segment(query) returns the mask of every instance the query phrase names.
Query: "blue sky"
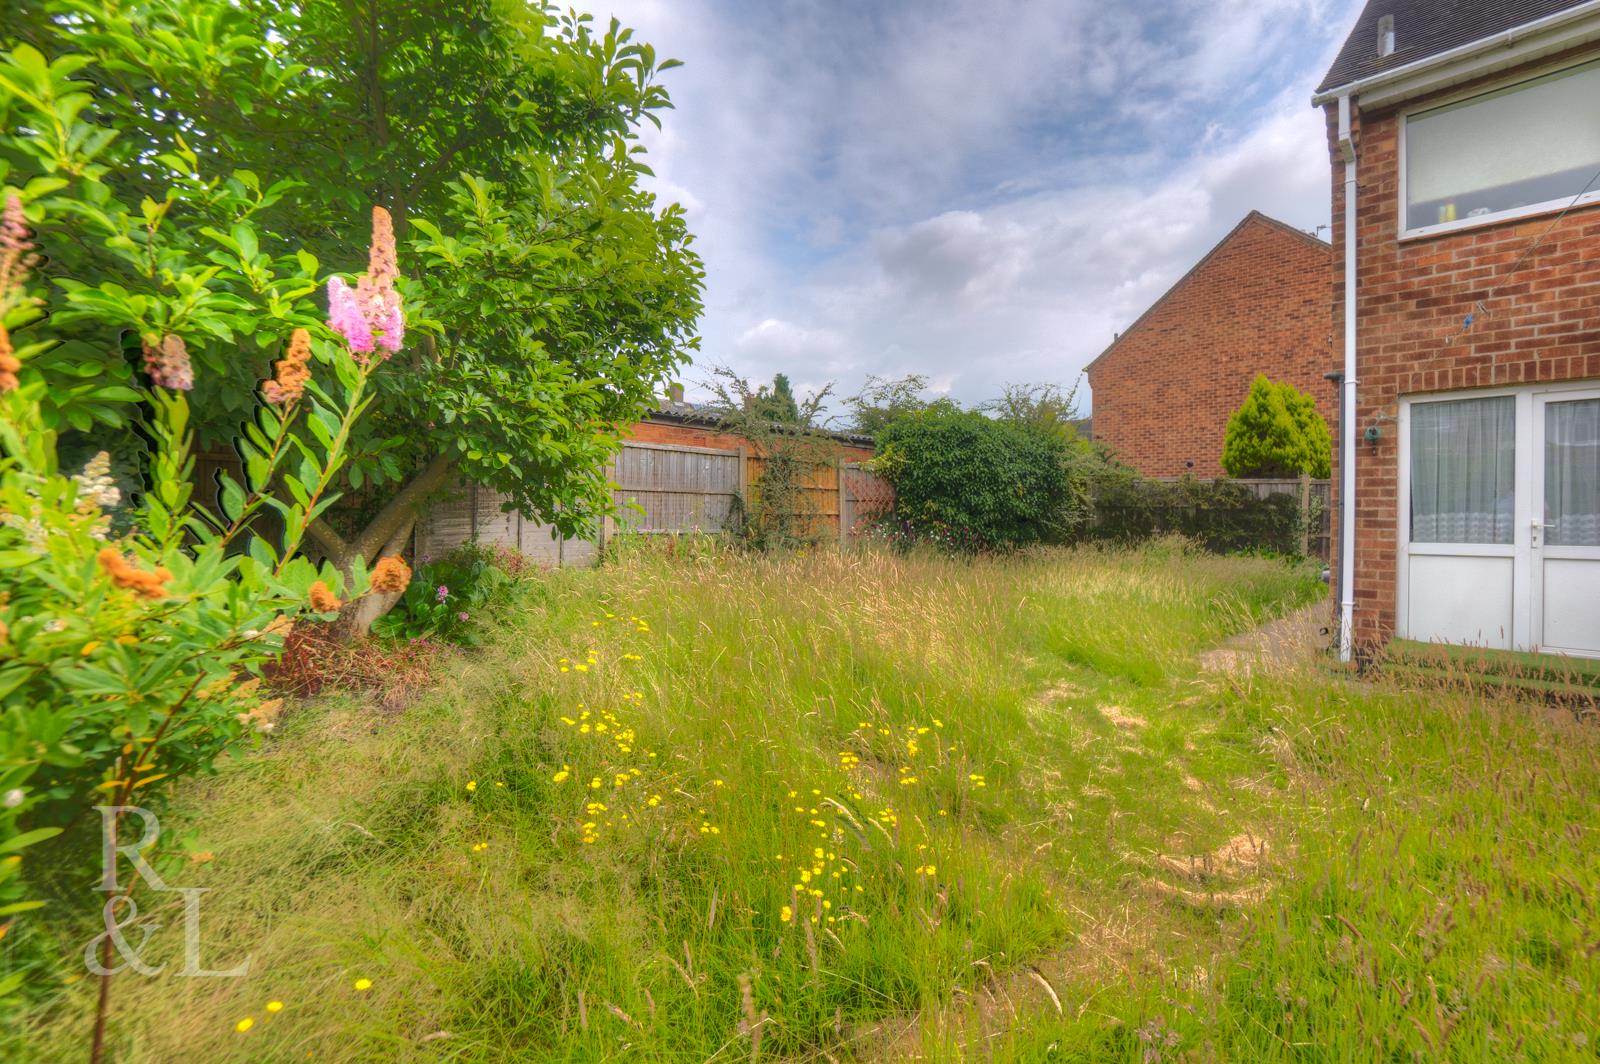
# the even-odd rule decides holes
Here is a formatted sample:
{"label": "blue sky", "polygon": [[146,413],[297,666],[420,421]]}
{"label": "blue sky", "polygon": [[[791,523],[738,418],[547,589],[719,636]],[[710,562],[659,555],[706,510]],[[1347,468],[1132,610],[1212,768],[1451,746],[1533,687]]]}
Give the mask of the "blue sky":
{"label": "blue sky", "polygon": [[609,11],[683,66],[663,76],[677,106],[646,139],[658,194],[685,204],[709,272],[702,354],[684,377],[692,398],[709,365],[724,364],[755,380],[785,371],[803,393],[832,380],[848,395],[869,375],[927,374],[936,390],[970,404],[992,397],[1005,382],[1074,383],[1085,365],[1252,207],[1308,230],[1329,221],[1329,172],[1322,121],[1308,99],[1360,8],[1354,0],[1233,0],[1107,3],[1102,0],[611,0]]}

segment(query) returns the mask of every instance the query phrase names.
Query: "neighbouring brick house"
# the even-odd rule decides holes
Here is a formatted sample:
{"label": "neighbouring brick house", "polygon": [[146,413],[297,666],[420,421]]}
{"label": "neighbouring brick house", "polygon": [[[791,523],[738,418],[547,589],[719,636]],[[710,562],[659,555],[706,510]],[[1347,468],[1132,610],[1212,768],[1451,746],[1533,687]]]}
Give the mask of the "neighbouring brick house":
{"label": "neighbouring brick house", "polygon": [[1341,535],[1340,598],[1345,654],[1394,636],[1600,657],[1600,2],[1375,0],[1368,3],[1313,101],[1325,109],[1333,175],[1333,321],[1354,416],[1336,464],[1336,506],[1353,496]]}
{"label": "neighbouring brick house", "polygon": [[1087,372],[1093,395],[1093,435],[1132,467],[1149,477],[1219,476],[1225,426],[1259,372],[1313,394],[1325,418],[1333,418],[1335,396],[1324,376],[1330,352],[1328,271],[1329,244],[1254,210],[1089,365]]}

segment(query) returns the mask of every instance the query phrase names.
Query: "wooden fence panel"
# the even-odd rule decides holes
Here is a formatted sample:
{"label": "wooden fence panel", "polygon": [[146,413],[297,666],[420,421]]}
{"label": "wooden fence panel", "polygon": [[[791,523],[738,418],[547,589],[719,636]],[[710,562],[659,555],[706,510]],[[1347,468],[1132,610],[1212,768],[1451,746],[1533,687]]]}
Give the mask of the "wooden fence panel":
{"label": "wooden fence panel", "polygon": [[628,442],[614,460],[609,474],[617,486],[613,496],[623,511],[616,520],[617,528],[640,532],[721,532],[729,529],[738,515],[741,482],[740,453],[721,450]]}
{"label": "wooden fence panel", "polygon": [[892,510],[895,496],[892,486],[883,478],[862,468],[857,463],[843,466],[842,477],[840,528],[847,539],[861,535],[870,520]]}
{"label": "wooden fence panel", "polygon": [[[1318,524],[1310,534],[1310,554],[1327,561],[1331,553],[1332,505],[1331,479],[1314,479],[1309,482],[1310,498],[1319,511]],[[1253,478],[1236,481],[1250,489],[1259,499],[1278,494],[1286,494],[1299,498],[1302,482],[1297,478]]]}
{"label": "wooden fence panel", "polygon": [[[631,441],[625,443],[608,468],[620,514],[606,525],[615,531],[657,534],[716,533],[733,531],[747,504],[746,493],[758,491],[764,461],[752,452]],[[427,559],[470,541],[512,546],[541,564],[553,566],[594,565],[603,538],[565,539],[555,537],[551,527],[499,509],[505,497],[484,488],[466,485],[441,498],[419,522],[415,540],[417,557]],[[857,524],[893,505],[893,492],[882,479],[855,467],[820,462],[803,474],[798,508],[802,533],[820,538],[847,537]]]}

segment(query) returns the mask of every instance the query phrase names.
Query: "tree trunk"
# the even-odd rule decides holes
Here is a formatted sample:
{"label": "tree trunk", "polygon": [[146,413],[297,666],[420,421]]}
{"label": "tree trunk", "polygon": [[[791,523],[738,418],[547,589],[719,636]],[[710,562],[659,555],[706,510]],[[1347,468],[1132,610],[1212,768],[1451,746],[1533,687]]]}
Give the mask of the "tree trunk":
{"label": "tree trunk", "polygon": [[[358,557],[370,568],[380,557],[402,554],[424,505],[433,494],[448,483],[454,464],[448,456],[437,455],[400,489],[359,534],[348,540],[320,518],[306,530],[349,581]],[[346,607],[338,623],[338,630],[345,638],[369,632],[372,623],[390,610],[400,597],[393,594],[369,594]]]}

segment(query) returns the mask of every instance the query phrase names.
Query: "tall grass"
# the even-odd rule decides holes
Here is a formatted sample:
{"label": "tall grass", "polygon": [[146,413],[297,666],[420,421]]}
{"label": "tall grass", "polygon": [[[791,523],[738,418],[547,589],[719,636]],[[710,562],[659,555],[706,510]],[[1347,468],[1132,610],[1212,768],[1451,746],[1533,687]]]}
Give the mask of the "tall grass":
{"label": "tall grass", "polygon": [[[975,562],[926,557],[632,552],[602,571],[552,573],[498,629],[494,643],[424,703],[396,717],[338,698],[308,704],[268,746],[189,794],[181,816],[214,859],[195,863],[181,881],[205,887],[205,963],[220,968],[253,956],[245,979],[119,978],[113,1048],[119,1061],[397,1061],[811,1059],[1365,1059],[1577,1055],[1595,1031],[1597,752],[1593,731],[1543,711],[1354,685],[1313,670],[1282,676],[1203,674],[1198,652],[1321,591],[1302,571],[1269,561],[1210,558],[1162,547],[1129,553],[1057,553]],[[75,1057],[91,1001],[78,981],[53,994],[13,1038],[25,1060]],[[152,937],[152,960],[179,943],[164,932]]]}

